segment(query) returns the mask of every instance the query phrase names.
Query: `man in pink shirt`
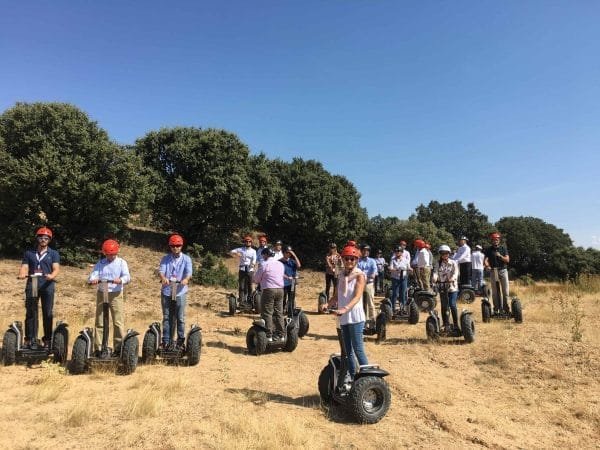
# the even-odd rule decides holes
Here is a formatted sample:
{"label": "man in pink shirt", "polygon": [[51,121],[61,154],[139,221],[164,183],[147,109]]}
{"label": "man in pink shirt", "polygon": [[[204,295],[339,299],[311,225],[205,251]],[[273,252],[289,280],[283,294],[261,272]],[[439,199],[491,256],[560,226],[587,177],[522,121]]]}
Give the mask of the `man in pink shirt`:
{"label": "man in pink shirt", "polygon": [[[284,289],[284,265],[275,259],[273,250],[269,248],[265,248],[261,251],[264,262],[259,268],[254,276],[254,282],[261,285],[261,302],[262,306],[261,317],[264,321],[265,325],[268,330],[267,337],[269,342],[283,339],[284,333],[283,301]],[[275,322],[273,325],[273,318]]]}

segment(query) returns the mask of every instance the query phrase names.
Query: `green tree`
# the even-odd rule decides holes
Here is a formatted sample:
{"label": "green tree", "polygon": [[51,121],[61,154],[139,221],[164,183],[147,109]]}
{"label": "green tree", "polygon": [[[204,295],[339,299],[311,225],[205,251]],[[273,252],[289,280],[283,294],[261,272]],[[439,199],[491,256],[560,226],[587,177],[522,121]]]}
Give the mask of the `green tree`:
{"label": "green tree", "polygon": [[0,244],[0,252],[11,253],[19,251],[29,242],[36,227],[46,224],[52,228],[56,236],[55,245],[59,245],[67,261],[77,258],[78,252],[97,246],[97,241],[107,236],[123,236],[129,216],[143,209],[153,194],[140,159],[133,153],[112,142],[104,131],[83,112],[74,106],[62,103],[18,103],[0,116],[0,169],[3,175],[0,181],[0,224],[4,231],[4,238]]}
{"label": "green tree", "polygon": [[468,203],[465,209],[461,201],[455,201],[447,203],[440,203],[436,201],[431,201],[427,206],[419,205],[416,209],[416,215],[411,217],[421,222],[431,222],[438,228],[442,228],[449,232],[456,240],[462,235],[466,235],[469,239],[471,244],[483,242],[492,229],[492,224],[488,221],[488,217],[482,213],[475,207],[474,203]]}
{"label": "green tree", "polygon": [[563,230],[538,218],[532,217],[504,217],[496,223],[498,230],[503,234],[510,256],[510,265],[519,275],[530,274],[537,278],[560,278],[566,276],[572,266],[564,262],[564,258],[573,252],[572,240]]}
{"label": "green tree", "polygon": [[235,135],[224,130],[177,127],[150,132],[136,141],[135,147],[145,164],[153,169],[157,192],[153,204],[153,223],[162,229],[172,229],[183,233],[189,242],[201,242],[207,250],[224,250],[233,231],[256,223],[255,215],[258,202],[253,194],[249,173],[249,149]]}

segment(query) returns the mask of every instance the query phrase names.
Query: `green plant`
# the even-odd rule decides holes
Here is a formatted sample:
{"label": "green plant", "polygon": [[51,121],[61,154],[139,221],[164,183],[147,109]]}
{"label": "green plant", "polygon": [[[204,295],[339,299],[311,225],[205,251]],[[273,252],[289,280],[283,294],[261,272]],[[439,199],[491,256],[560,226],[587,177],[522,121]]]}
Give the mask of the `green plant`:
{"label": "green plant", "polygon": [[201,262],[194,274],[193,281],[205,286],[219,286],[231,289],[237,287],[237,278],[231,273],[220,259],[208,251],[201,259]]}

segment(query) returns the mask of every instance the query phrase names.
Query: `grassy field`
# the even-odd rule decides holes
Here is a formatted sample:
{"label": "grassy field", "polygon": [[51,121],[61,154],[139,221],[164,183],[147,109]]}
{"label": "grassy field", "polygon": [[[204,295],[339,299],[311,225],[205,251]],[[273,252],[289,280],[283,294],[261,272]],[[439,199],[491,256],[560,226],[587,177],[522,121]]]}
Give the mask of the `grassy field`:
{"label": "grassy field", "polygon": [[[330,354],[338,350],[333,316],[315,314],[318,292],[323,289],[323,274],[304,271],[298,289],[298,303],[309,313],[310,331],[293,353],[278,353],[254,357],[246,354],[245,335],[251,324],[252,315],[228,316],[224,290],[192,285],[188,300],[187,328],[194,322],[202,326],[203,344],[200,365],[190,368],[161,365],[141,366],[131,376],[117,376],[108,371],[70,377],[60,366],[44,364],[30,368],[22,366],[0,367],[0,388],[3,406],[0,410],[0,448],[8,448],[264,448],[574,448],[598,448],[600,424],[600,295],[593,279],[579,291],[559,284],[513,287],[523,302],[524,323],[505,322],[481,323],[479,300],[469,306],[475,313],[477,332],[475,344],[429,343],[425,338],[424,313],[418,325],[390,324],[387,342],[378,345],[369,337],[365,346],[370,362],[378,363],[392,374],[387,378],[392,391],[392,407],[380,424],[354,425],[342,411],[321,406],[316,381]],[[126,325],[144,333],[150,322],[160,319],[159,286],[154,275],[161,253],[125,246],[121,253],[129,262],[133,280],[126,297]],[[69,351],[76,335],[83,325],[93,326],[94,291],[85,285],[87,270],[63,267],[55,301],[55,318],[68,321],[71,332]],[[0,325],[4,331],[12,319],[24,320],[23,282],[16,280],[18,260],[1,260],[0,271],[3,281],[0,287]]]}

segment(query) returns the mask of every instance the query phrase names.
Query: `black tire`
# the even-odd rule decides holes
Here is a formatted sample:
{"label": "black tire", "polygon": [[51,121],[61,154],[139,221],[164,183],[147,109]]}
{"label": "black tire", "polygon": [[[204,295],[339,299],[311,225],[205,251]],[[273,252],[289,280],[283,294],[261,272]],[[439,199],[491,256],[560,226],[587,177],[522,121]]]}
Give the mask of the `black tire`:
{"label": "black tire", "polygon": [[188,340],[186,348],[187,362],[189,366],[195,366],[199,363],[201,354],[201,350],[202,340],[201,332],[199,329],[198,331],[190,334]]}
{"label": "black tire", "polygon": [[436,299],[434,296],[424,295],[420,295],[417,293],[414,298],[414,300],[419,308],[423,312],[427,312],[431,310],[435,309],[436,303]]}
{"label": "black tire", "polygon": [[302,311],[301,311],[298,316],[298,330],[297,335],[301,338],[305,336],[308,332],[309,328],[309,320],[307,315]]}
{"label": "black tire", "polygon": [[481,306],[482,314],[482,321],[485,323],[489,323],[491,320],[491,306],[486,302],[482,302]]}
{"label": "black tire", "polygon": [[420,314],[419,308],[418,307],[415,302],[411,300],[409,304],[409,314],[408,323],[412,325],[417,324],[419,320]]}
{"label": "black tire", "polygon": [[231,295],[228,298],[229,315],[234,316],[237,309],[237,299],[235,296]]}
{"label": "black tire", "polygon": [[437,340],[439,337],[435,320],[431,317],[428,317],[426,321],[426,334],[428,339],[431,340]]}
{"label": "black tire", "polygon": [[318,305],[317,312],[322,313],[326,311],[327,307],[328,300],[327,297],[324,292],[321,292],[318,297]]}
{"label": "black tire", "polygon": [[293,327],[289,327],[287,328],[287,332],[286,343],[283,349],[287,352],[292,352],[297,348],[299,336],[298,334],[298,330],[294,325]]}
{"label": "black tire", "polygon": [[349,395],[349,401],[348,405],[357,422],[365,424],[374,424],[381,420],[387,412],[391,403],[391,395],[389,387],[387,383],[383,378],[374,376],[368,376],[359,378],[354,382]]}
{"label": "black tire", "polygon": [[458,300],[459,302],[468,303],[468,304],[473,303],[476,297],[474,291],[470,289],[464,289],[459,293]]}
{"label": "black tire", "polygon": [[260,355],[266,352],[267,345],[267,341],[266,332],[262,329],[253,325],[247,332],[246,341],[248,352],[252,355]]}
{"label": "black tire", "polygon": [[322,370],[319,376],[318,381],[318,388],[321,400],[323,403],[330,404],[333,398],[333,392],[334,370],[331,364],[327,364]]}
{"label": "black tire", "polygon": [[71,358],[69,366],[69,372],[74,375],[76,375],[84,373],[86,369],[87,349],[87,345],[86,341],[83,337],[79,336],[75,341],[72,349]]}
{"label": "black tire", "polygon": [[475,338],[475,324],[470,314],[462,314],[460,318],[461,325],[461,329],[465,342],[470,343],[474,342]]}
{"label": "black tire", "polygon": [[124,375],[128,375],[132,373],[136,370],[138,359],[139,340],[137,335],[129,338],[124,341],[122,345],[123,345],[121,358],[121,365],[120,369],[119,374]]}
{"label": "black tire", "polygon": [[156,355],[156,336],[151,330],[147,330],[144,336],[142,347],[142,356],[141,360],[143,364],[148,364],[152,363],[155,359]]}
{"label": "black tire", "polygon": [[517,299],[516,298],[512,300],[511,308],[513,317],[516,323],[521,323],[523,322],[522,311],[522,307],[521,302]]}
{"label": "black tire", "polygon": [[17,341],[17,335],[13,330],[8,330],[4,335],[3,339],[2,352],[2,357],[4,366],[14,365],[16,361]]}
{"label": "black tire", "polygon": [[377,337],[376,339],[376,343],[380,343],[385,341],[387,337],[387,321],[386,317],[384,313],[381,313],[377,316],[375,324]]}
{"label": "black tire", "polygon": [[64,328],[58,328],[54,334],[53,339],[52,345],[53,359],[54,363],[60,364],[61,366],[65,365],[67,361],[68,343],[68,331]]}
{"label": "black tire", "polygon": [[380,308],[381,312],[385,314],[386,319],[389,323],[393,318],[393,311],[391,305],[386,302],[385,302],[381,304]]}

